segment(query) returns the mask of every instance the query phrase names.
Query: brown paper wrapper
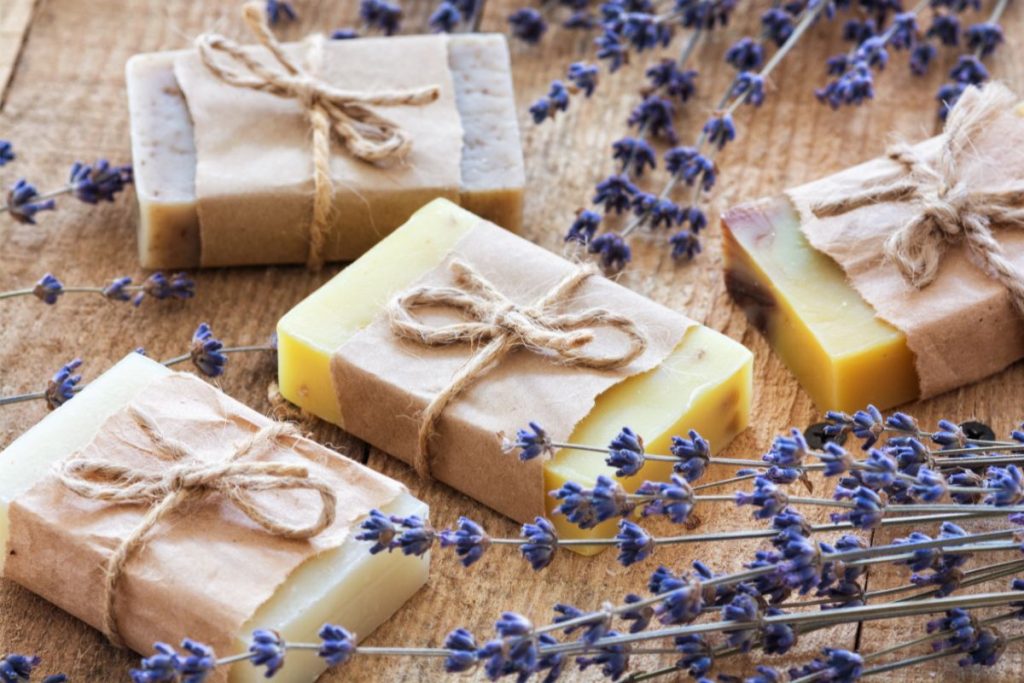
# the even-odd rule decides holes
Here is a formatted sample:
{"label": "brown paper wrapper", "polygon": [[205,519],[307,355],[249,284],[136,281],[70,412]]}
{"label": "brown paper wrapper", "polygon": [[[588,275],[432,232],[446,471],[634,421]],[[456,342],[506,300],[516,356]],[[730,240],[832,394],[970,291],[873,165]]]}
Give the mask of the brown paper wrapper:
{"label": "brown paper wrapper", "polygon": [[[879,158],[811,183],[786,191],[801,216],[801,228],[812,246],[833,258],[844,270],[852,286],[874,308],[878,316],[903,332],[915,357],[922,399],[978,380],[999,371],[1024,356],[1024,324],[1014,310],[1008,292],[971,261],[964,247],[954,247],[946,250],[937,280],[923,289],[915,289],[884,256],[885,239],[916,214],[913,202],[887,202],[866,206],[835,217],[816,218],[809,207],[824,199],[848,195],[888,180],[900,171],[900,165],[885,158]],[[975,152],[959,169],[972,185],[997,190],[1024,179],[1024,120],[1011,108],[974,141]],[[994,228],[993,233],[1017,268],[1024,268],[1024,232]],[[917,153],[933,159],[941,141],[938,136],[914,146]],[[977,97],[977,89],[968,89],[963,98]]]}
{"label": "brown paper wrapper", "polygon": [[[632,364],[611,372],[559,365],[548,356],[521,349],[511,352],[447,406],[431,444],[432,473],[437,479],[522,523],[546,512],[542,457],[525,463],[501,450],[501,434],[513,434],[532,420],[541,423],[555,441],[566,441],[577,424],[592,411],[598,395],[625,379],[656,367],[675,349],[694,322],[604,278],[595,276],[587,280],[564,306],[565,311],[598,307],[631,317],[648,338],[648,350]],[[419,414],[475,351],[467,345],[427,347],[396,338],[383,314],[337,349],[332,358],[332,374],[346,430],[406,462],[415,462]],[[529,304],[541,298],[576,265],[483,220],[458,242],[443,263],[412,285],[453,285],[449,264],[454,257],[466,261],[501,292],[518,304]],[[592,348],[599,353],[613,353],[627,343],[619,333],[600,329]],[[454,321],[453,314],[438,310],[419,316],[440,325]]]}
{"label": "brown paper wrapper", "polygon": [[[313,170],[310,129],[306,113],[297,101],[226,84],[209,72],[196,53],[188,51],[175,59],[175,74],[185,96],[192,119],[197,156],[196,191],[201,238],[202,266],[265,262],[265,244],[273,244],[280,261],[304,262],[308,251],[313,191]],[[410,36],[325,42],[322,63],[316,67],[306,63],[306,44],[286,44],[285,51],[323,80],[341,89],[372,91],[439,85],[440,98],[424,106],[374,108],[410,133],[415,143],[405,159],[374,165],[354,158],[335,143],[330,165],[335,187],[333,224],[322,252],[328,260],[351,259],[363,252],[428,201],[439,196],[459,201],[463,131],[448,61],[448,39],[443,36]],[[252,47],[249,53],[269,64],[272,59],[262,47]]]}
{"label": "brown paper wrapper", "polygon": [[[213,646],[218,652],[229,652],[245,623],[304,562],[343,544],[358,519],[393,500],[403,489],[401,485],[305,438],[296,440],[293,447],[255,449],[252,460],[304,464],[311,475],[331,483],[339,500],[336,523],[312,540],[287,540],[269,535],[219,495],[207,496],[173,512],[146,536],[145,543],[129,558],[116,599],[119,630],[126,644],[138,652],[148,652],[156,641],[176,643],[186,634]],[[10,538],[4,575],[98,629],[102,626],[104,569],[110,555],[141,521],[149,508],[138,505],[114,505],[81,497],[67,490],[52,474],[10,504]],[[165,434],[185,443],[204,462],[229,458],[233,448],[271,421],[191,375],[180,373],[157,379],[132,403],[153,418]],[[70,457],[83,457],[158,471],[164,462],[134,419],[123,409],[111,416],[86,448]],[[309,490],[254,493],[254,498],[265,511],[296,523],[311,523],[320,510],[320,495]]]}

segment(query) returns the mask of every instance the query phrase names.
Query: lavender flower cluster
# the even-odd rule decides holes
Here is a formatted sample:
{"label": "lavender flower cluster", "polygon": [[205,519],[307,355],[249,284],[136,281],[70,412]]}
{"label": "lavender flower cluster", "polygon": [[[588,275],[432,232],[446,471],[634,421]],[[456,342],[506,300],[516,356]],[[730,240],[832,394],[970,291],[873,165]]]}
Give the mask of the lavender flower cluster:
{"label": "lavender flower cluster", "polygon": [[[37,213],[56,210],[56,196],[70,194],[83,203],[96,204],[102,201],[112,202],[117,194],[133,182],[131,165],[113,166],[107,160],[101,159],[91,165],[76,161],[71,167],[67,185],[42,195],[35,185],[22,178],[16,181],[8,190],[5,203],[0,206],[0,213],[6,212],[16,221],[23,224],[35,224]],[[12,143],[0,139],[0,167],[16,159]]]}

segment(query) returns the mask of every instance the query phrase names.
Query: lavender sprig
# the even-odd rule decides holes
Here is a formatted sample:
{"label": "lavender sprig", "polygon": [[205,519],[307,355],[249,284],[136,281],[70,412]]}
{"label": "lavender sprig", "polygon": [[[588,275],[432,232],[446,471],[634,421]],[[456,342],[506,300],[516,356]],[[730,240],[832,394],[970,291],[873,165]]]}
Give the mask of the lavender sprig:
{"label": "lavender sprig", "polygon": [[104,201],[114,202],[114,197],[134,181],[131,165],[113,166],[107,160],[101,159],[91,165],[76,161],[71,167],[68,183],[60,188],[41,194],[36,187],[24,179],[19,179],[8,191],[5,204],[0,205],[0,213],[7,212],[15,221],[25,224],[35,224],[38,212],[56,210],[55,198],[69,193],[83,203],[94,204]]}
{"label": "lavender sprig", "polygon": [[48,273],[38,280],[33,287],[0,292],[0,300],[29,296],[33,296],[50,306],[56,304],[63,295],[81,293],[99,295],[109,301],[130,302],[137,307],[148,297],[158,300],[174,299],[185,300],[193,298],[195,294],[195,283],[183,273],[176,273],[169,278],[162,273],[158,272],[150,275],[140,285],[133,284],[133,278],[123,276],[114,278],[106,286],[65,286],[54,274]]}

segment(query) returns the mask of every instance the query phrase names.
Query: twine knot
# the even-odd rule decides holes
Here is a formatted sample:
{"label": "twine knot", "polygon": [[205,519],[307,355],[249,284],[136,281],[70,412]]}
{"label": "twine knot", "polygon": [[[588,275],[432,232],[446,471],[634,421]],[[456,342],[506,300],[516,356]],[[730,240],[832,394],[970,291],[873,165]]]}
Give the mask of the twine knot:
{"label": "twine knot", "polygon": [[[147,514],[113,552],[107,562],[104,580],[103,630],[114,644],[123,645],[116,620],[115,601],[117,585],[132,554],[144,544],[145,536],[172,511],[187,503],[213,493],[222,495],[253,522],[272,535],[289,539],[307,539],[315,537],[333,524],[336,517],[336,495],[328,483],[311,476],[307,468],[301,465],[275,462],[238,462],[241,458],[273,445],[281,438],[298,438],[298,433],[290,424],[274,423],[256,432],[233,451],[228,460],[211,463],[198,460],[186,445],[163,434],[153,419],[132,405],[127,411],[153,443],[158,453],[175,464],[158,471],[118,465],[99,460],[78,459],[65,462],[59,467],[57,475],[62,485],[82,497],[117,504],[150,505]],[[321,510],[316,520],[306,525],[296,525],[265,510],[250,496],[265,490],[312,490],[321,496]]]}
{"label": "twine knot", "polygon": [[[509,299],[470,265],[455,259],[450,265],[457,286],[419,286],[396,296],[386,308],[391,330],[396,336],[427,346],[442,346],[460,343],[484,344],[456,373],[445,387],[430,402],[421,414],[415,467],[420,476],[430,479],[429,441],[445,407],[512,350],[520,348],[547,355],[560,364],[599,370],[610,370],[624,367],[643,354],[647,347],[647,338],[633,320],[600,308],[592,308],[577,312],[559,313],[552,309],[566,300],[588,279],[598,272],[593,266],[578,267],[532,305],[520,305]],[[603,355],[588,348],[600,327],[610,328],[626,336],[628,343],[623,349]],[[417,318],[412,311],[422,307],[440,307],[454,309],[465,317],[460,321],[438,326],[427,324]]]}
{"label": "twine knot", "polygon": [[342,90],[314,76],[322,61],[325,39],[321,34],[307,38],[306,67],[301,66],[286,54],[269,27],[262,2],[248,2],[243,6],[242,15],[249,29],[275,60],[276,64],[266,64],[258,60],[237,43],[219,34],[202,34],[195,41],[202,63],[217,78],[233,86],[250,89],[297,101],[306,112],[312,132],[314,198],[307,265],[317,271],[323,264],[322,251],[333,202],[333,182],[330,172],[330,141],[332,133],[351,154],[362,161],[375,163],[405,156],[413,145],[410,134],[393,121],[374,112],[369,106],[387,106],[426,105],[438,99],[440,90],[438,86],[371,92]]}
{"label": "twine knot", "polygon": [[839,215],[867,205],[885,202],[914,202],[917,213],[886,240],[884,251],[908,283],[920,290],[934,282],[946,250],[953,246],[966,245],[974,261],[1007,290],[1018,313],[1024,316],[1024,276],[1004,254],[1002,247],[992,233],[992,225],[1011,228],[1024,228],[1024,183],[1019,182],[1009,188],[994,191],[972,185],[962,173],[964,162],[975,152],[976,136],[1016,104],[1016,97],[1003,85],[992,83],[981,90],[969,89],[949,114],[942,135],[942,144],[934,160],[925,159],[907,144],[893,145],[888,151],[888,157],[902,166],[901,172],[892,179],[858,193],[813,205],[812,212],[819,218]]}

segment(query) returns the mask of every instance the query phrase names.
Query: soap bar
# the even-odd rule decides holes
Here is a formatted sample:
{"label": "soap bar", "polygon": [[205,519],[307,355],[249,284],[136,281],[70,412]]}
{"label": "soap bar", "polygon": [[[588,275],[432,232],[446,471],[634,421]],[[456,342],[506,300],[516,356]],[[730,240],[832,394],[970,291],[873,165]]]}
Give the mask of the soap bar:
{"label": "soap bar", "polygon": [[[601,303],[609,305],[609,293],[633,311],[658,318],[673,334],[651,333],[661,352],[638,372],[607,373],[596,396],[588,394],[582,382],[588,371],[560,366],[542,355],[520,350],[504,358],[447,409],[434,444],[436,477],[520,522],[555,508],[547,492],[570,480],[591,486],[600,474],[612,475],[600,455],[560,450],[544,462],[519,463],[514,456],[501,453],[499,431],[509,435],[532,419],[541,423],[555,439],[604,445],[626,424],[646,437],[650,452],[667,452],[671,436],[695,428],[720,449],[748,424],[751,395],[752,354],[737,342],[666,310],[599,277]],[[395,294],[444,274],[452,253],[485,265],[495,277],[516,271],[505,293],[528,300],[545,293],[545,275],[569,270],[568,262],[499,229],[449,202],[436,200],[419,211],[410,221],[286,314],[278,324],[280,390],[288,400],[409,462],[423,396],[402,394],[391,369],[376,366],[363,353],[373,338],[359,339],[382,324],[382,311]],[[411,381],[437,392],[470,353],[469,349],[403,346],[393,363],[418,368]],[[667,479],[666,463],[648,462],[642,472],[622,483],[633,489],[645,479]],[[584,533],[557,516],[552,517],[564,537],[610,534],[607,526]],[[545,418],[560,415],[567,403],[575,413],[565,425]],[[379,424],[375,430],[358,411],[363,401]],[[365,360],[363,373],[350,367],[355,358]],[[522,278],[520,263],[530,263],[528,280]],[[452,433],[471,430],[474,439]],[[358,376],[361,388],[348,383]]]}
{"label": "soap bar", "polygon": [[825,254],[811,247],[800,229],[800,221],[791,203],[784,196],[746,204],[728,211],[723,217],[723,245],[727,291],[795,376],[820,410],[858,411],[871,403],[883,409],[916,399],[919,391],[913,356],[903,333],[875,315],[874,310],[848,283],[840,266]]}
{"label": "soap bar", "polygon": [[[191,50],[136,55],[127,62],[126,73],[136,190],[139,206],[139,250],[142,267],[163,269],[307,261],[312,163],[309,159],[308,127],[297,105],[269,95],[226,86],[225,103],[191,102],[181,80],[182,61],[195,59]],[[334,220],[323,252],[327,261],[353,260],[402,223],[426,201],[442,195],[513,231],[520,229],[524,172],[506,39],[498,34],[392,37],[328,42],[326,71],[334,77],[366,81],[340,83],[342,87],[372,91],[383,87],[383,76],[400,70],[413,86],[430,77],[429,65],[416,69],[419,54],[440,52],[440,102],[420,107],[385,107],[379,112],[404,123],[414,136],[411,156],[404,161],[379,167],[346,157],[347,152],[335,143],[331,162],[335,183]],[[248,113],[266,127],[266,156],[254,144],[233,146],[240,136],[216,106],[265,108],[280,118]],[[292,158],[293,178],[271,153],[280,155],[282,125],[297,139]],[[447,104],[454,120],[437,121],[443,114],[431,113]],[[197,113],[214,121],[216,129],[201,128]],[[252,119],[233,124],[252,135]],[[191,79],[203,73],[192,63]],[[245,167],[237,173],[224,170],[235,165]]]}
{"label": "soap bar", "polygon": [[[1011,293],[1017,289],[999,273],[1024,272],[1024,233],[1002,223],[1010,209],[1000,208],[999,201],[1014,202],[1024,175],[1022,107],[1018,97],[996,82],[981,88],[968,88],[951,111],[942,134],[913,145],[899,144],[883,156],[785,191],[782,197],[750,203],[727,212],[722,221],[727,225],[726,252],[729,289],[822,409],[855,410],[871,403],[883,409],[914,399],[925,399],[988,377],[1024,357],[1024,321]],[[974,245],[993,243],[1003,266],[984,262],[986,250]],[[931,208],[935,200],[950,208],[946,213]],[[937,224],[945,215],[952,223],[942,227]]]}
{"label": "soap bar", "polygon": [[[306,439],[296,438],[292,457],[311,463],[310,472],[338,484],[337,521],[311,541],[274,539],[214,493],[188,507],[188,523],[174,511],[145,536],[145,545],[129,557],[115,602],[118,628],[128,646],[147,655],[156,641],[179,642],[185,635],[212,644],[220,656],[245,651],[252,629],[276,629],[289,641],[313,642],[322,623],[336,623],[365,638],[426,582],[429,560],[394,553],[368,554],[364,543],[353,540],[360,520],[373,506],[395,515],[425,515],[428,509],[397,483]],[[124,430],[127,405],[144,410],[165,434],[183,441],[202,458],[228,455],[223,449],[270,422],[193,376],[176,373],[138,354],[131,354],[14,442],[0,456],[0,545],[7,550],[0,557],[1,573],[98,628],[105,557],[146,512],[145,505],[112,505],[82,498],[55,481],[54,467],[74,457],[111,457],[111,444],[143,462],[162,464],[151,443],[137,444],[139,434]],[[318,514],[319,498],[307,491],[252,493],[256,504],[291,504],[290,524],[303,524]],[[321,658],[294,656],[275,678],[294,683],[313,681],[324,669]],[[225,681],[254,683],[263,679],[261,670],[244,664],[231,667]],[[269,454],[255,451],[244,458],[279,460],[275,448]]]}

